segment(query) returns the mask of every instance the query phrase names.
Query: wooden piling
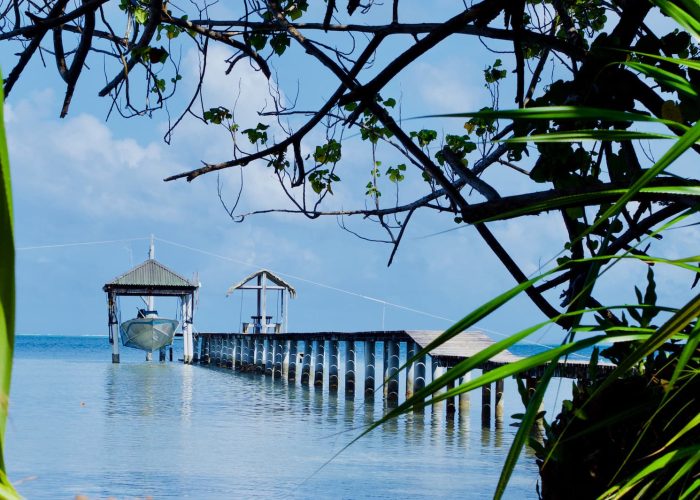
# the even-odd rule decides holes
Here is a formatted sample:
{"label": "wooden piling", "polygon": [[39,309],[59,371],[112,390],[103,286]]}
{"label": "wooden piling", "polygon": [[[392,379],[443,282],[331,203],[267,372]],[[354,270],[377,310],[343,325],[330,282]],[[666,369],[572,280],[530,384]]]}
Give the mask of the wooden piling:
{"label": "wooden piling", "polygon": [[242,337],[238,336],[234,338],[234,347],[235,351],[234,362],[234,369],[242,369],[242,356],[243,344]]}
{"label": "wooden piling", "polygon": [[373,397],[375,389],[375,377],[376,355],[376,345],[374,341],[364,341],[364,367],[365,371],[364,388],[364,393],[366,397],[371,398]]}
{"label": "wooden piling", "polygon": [[[416,363],[414,362],[410,362],[407,369],[406,382],[406,400],[413,396],[415,389],[415,381]],[[416,343],[410,340],[407,344],[407,362],[416,355],[418,351],[418,347]]]}
{"label": "wooden piling", "polygon": [[337,340],[329,340],[329,391],[337,391],[339,383],[339,344]]}
{"label": "wooden piling", "polygon": [[346,342],[345,371],[345,390],[346,394],[351,395],[355,393],[355,375],[356,349],[354,341],[351,340]]}
{"label": "wooden piling", "polygon": [[321,339],[322,340],[315,340],[314,343],[315,356],[314,367],[314,378],[313,382],[314,386],[322,387],[324,380],[325,347],[325,341]]}
{"label": "wooden piling", "polygon": [[307,339],[304,343],[304,349],[302,361],[301,382],[302,385],[309,385],[310,376],[312,353],[312,342]]}
{"label": "wooden piling", "polygon": [[274,365],[273,340],[265,339],[264,343],[265,363],[265,367],[264,371],[265,375],[273,375]]}
{"label": "wooden piling", "polygon": [[[489,383],[482,386],[482,404],[481,413],[482,427],[490,427],[491,423],[491,384]],[[486,369],[482,372],[486,374]]]}
{"label": "wooden piling", "polygon": [[[449,397],[446,401],[446,415],[448,419],[453,418],[456,412],[456,397]],[[455,388],[455,381],[452,381],[447,384],[446,389],[448,391]]]}
{"label": "wooden piling", "polygon": [[159,361],[161,362],[165,362],[166,360],[166,351],[165,347],[163,347],[159,349]]}
{"label": "wooden piling", "polygon": [[273,346],[274,354],[274,365],[273,378],[281,378],[283,370],[283,359],[284,355],[283,350],[283,342],[278,340],[274,340]]}
{"label": "wooden piling", "polygon": [[264,369],[264,360],[263,339],[256,337],[255,342],[255,372],[262,373]]}
{"label": "wooden piling", "polygon": [[[460,414],[468,415],[470,408],[470,397],[469,392],[464,392],[459,394],[459,410]],[[459,378],[460,385],[469,382],[471,379],[471,373],[469,372]]]}
{"label": "wooden piling", "polygon": [[289,373],[290,351],[291,341],[287,340],[282,342],[283,351],[282,356],[282,376],[287,377]]}
{"label": "wooden piling", "polygon": [[[432,357],[431,361],[432,381],[435,381],[445,373],[445,367],[442,366],[439,360],[434,357]],[[433,405],[433,413],[442,406],[442,402],[438,402]],[[444,387],[437,389],[436,394],[444,393],[445,389]]]}
{"label": "wooden piling", "polygon": [[398,375],[399,359],[399,343],[394,340],[384,341],[384,396],[387,402],[394,403],[398,401],[399,385]]}
{"label": "wooden piling", "polygon": [[288,360],[288,381],[293,382],[296,380],[297,354],[298,345],[297,341],[290,341],[289,345]]}
{"label": "wooden piling", "polygon": [[495,417],[496,425],[502,425],[504,414],[504,379],[496,380],[495,387]]}

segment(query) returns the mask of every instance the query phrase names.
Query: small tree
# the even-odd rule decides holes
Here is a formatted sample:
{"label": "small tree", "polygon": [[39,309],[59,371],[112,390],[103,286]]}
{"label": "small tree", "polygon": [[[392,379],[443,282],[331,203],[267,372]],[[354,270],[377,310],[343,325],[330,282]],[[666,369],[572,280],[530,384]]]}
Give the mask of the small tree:
{"label": "small tree", "polygon": [[[3,1],[0,39],[22,44],[17,63],[4,83],[9,95],[30,60],[44,53],[51,56],[67,88],[60,116],[65,116],[88,60],[101,57],[111,72],[99,94],[110,99],[112,108],[126,116],[152,114],[174,96],[183,77],[177,47],[192,46],[200,53],[199,80],[181,115],[192,114],[213,125],[226,127],[233,140],[233,158],[168,177],[191,181],[204,174],[258,164],[273,170],[294,208],[286,210],[310,217],[359,215],[376,222],[392,246],[390,263],[415,212],[440,212],[460,224],[472,224],[518,285],[469,315],[442,335],[441,342],[494,311],[513,296],[524,292],[547,319],[496,345],[500,350],[549,323],[563,328],[562,347],[490,376],[508,376],[606,339],[617,343],[605,354],[620,365],[612,377],[577,388],[577,396],[566,407],[541,453],[543,476],[553,468],[564,438],[578,425],[591,429],[583,418],[593,402],[613,397],[617,378],[641,376],[658,386],[654,395],[639,396],[669,409],[668,400],[684,401],[679,438],[662,435],[663,448],[656,450],[634,444],[648,432],[637,425],[633,441],[625,441],[625,463],[634,463],[634,450],[662,454],[668,462],[683,460],[681,480],[673,476],[668,481],[680,487],[668,490],[692,495],[699,483],[687,483],[697,472],[697,402],[688,396],[697,372],[697,322],[700,300],[697,296],[684,305],[657,305],[654,279],[668,264],[688,270],[689,287],[697,285],[696,257],[673,261],[652,255],[664,255],[660,232],[694,215],[700,187],[697,176],[675,167],[678,156],[686,150],[698,151],[698,30],[700,14],[695,1],[570,0],[484,1],[461,7],[438,22],[404,21],[402,2],[378,3],[244,0],[234,16],[215,16],[206,4],[139,0],[115,2],[92,0],[74,6],[66,0],[53,0],[41,4]],[[459,133],[442,133],[426,121],[402,121],[400,109],[406,102],[390,90],[411,64],[429,57],[442,44],[471,36],[501,50],[477,77],[489,88],[491,98],[478,113],[456,113],[464,127]],[[246,61],[270,80],[272,110],[264,112],[259,123],[237,123],[234,109],[198,99],[205,78],[210,44],[228,47],[227,73]],[[520,268],[517,254],[504,247],[489,228],[489,222],[527,218],[545,212],[557,213],[567,231],[556,266],[532,279]],[[335,187],[341,182],[345,130],[357,131],[372,160],[363,205],[352,210],[327,209]],[[278,58],[305,57],[304,74],[331,74],[336,84],[310,108],[295,109],[283,100],[272,70]],[[610,267],[623,259],[635,259],[647,281],[646,291],[635,290],[636,301],[604,304],[596,298]],[[501,495],[552,373],[553,362],[532,398],[496,493]],[[658,486],[659,475],[635,480],[634,467],[604,476],[593,494],[621,480],[633,491]],[[432,391],[497,352],[493,350],[466,361],[389,415],[405,411]],[[494,169],[508,169],[519,174],[529,187],[515,195],[503,195],[509,187],[484,180]],[[656,162],[645,155],[642,140],[679,138],[672,148]],[[659,34],[663,16],[672,16],[681,26]],[[501,93],[512,95],[517,109],[502,112]],[[483,377],[447,393],[453,395],[488,382]],[[237,205],[226,209],[239,222],[251,214],[239,212]],[[581,330],[599,334],[577,342],[574,335]],[[639,422],[655,422],[656,412],[639,416]],[[382,158],[399,154],[402,160],[383,165]],[[670,447],[678,452],[671,458],[661,452]],[[441,125],[455,122],[453,117],[441,116]],[[327,139],[313,142],[320,130]]]}

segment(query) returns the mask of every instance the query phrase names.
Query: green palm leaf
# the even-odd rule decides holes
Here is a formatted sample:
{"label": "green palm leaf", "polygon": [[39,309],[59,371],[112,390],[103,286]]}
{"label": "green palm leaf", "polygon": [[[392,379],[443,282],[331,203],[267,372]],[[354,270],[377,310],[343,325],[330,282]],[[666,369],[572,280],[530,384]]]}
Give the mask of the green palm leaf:
{"label": "green palm leaf", "polygon": [[12,201],[8,150],[6,143],[3,112],[4,106],[2,90],[0,88],[0,178],[2,182],[0,189],[0,256],[0,319],[0,473],[0,491],[5,498],[11,498],[16,495],[5,475],[4,446],[5,442],[4,435],[8,410],[14,343],[15,306],[14,251]]}

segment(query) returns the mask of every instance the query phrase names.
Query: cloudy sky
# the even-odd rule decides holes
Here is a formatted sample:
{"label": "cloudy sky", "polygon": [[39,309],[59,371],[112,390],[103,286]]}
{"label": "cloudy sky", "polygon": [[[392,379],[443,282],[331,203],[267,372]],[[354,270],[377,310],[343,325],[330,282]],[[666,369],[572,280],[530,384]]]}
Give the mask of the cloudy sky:
{"label": "cloudy sky", "polygon": [[[231,138],[220,129],[188,117],[176,130],[169,146],[162,139],[168,124],[166,112],[125,120],[114,113],[107,119],[110,102],[96,96],[104,80],[102,56],[93,54],[88,60],[91,70],[80,83],[68,117],[58,119],[64,88],[51,64],[46,69],[35,59],[9,97],[6,110],[15,201],[18,289],[18,333],[106,334],[106,302],[101,286],[147,257],[149,234],[156,237],[156,258],[186,277],[198,273],[202,286],[194,324],[199,331],[236,331],[252,312],[253,298],[225,297],[227,286],[262,266],[284,275],[298,289],[298,298],[290,303],[291,330],[440,329],[515,283],[470,227],[435,235],[456,226],[449,216],[415,215],[392,267],[386,267],[391,247],[365,241],[341,229],[333,218],[310,221],[304,217],[277,214],[253,216],[240,223],[233,222],[217,198],[217,175],[206,175],[191,182],[163,182],[163,178],[198,166],[201,161],[216,162],[231,158]],[[399,99],[403,116],[473,110],[488,104],[488,97],[480,72],[496,58],[477,41],[464,38],[442,45],[428,57],[410,66],[385,93]],[[207,78],[204,88],[205,108],[221,105],[236,109],[236,122],[249,126],[263,120],[256,112],[270,102],[267,81],[247,64],[239,64],[230,75],[224,75],[228,50],[210,47]],[[555,216],[542,215],[523,221],[496,224],[492,228],[527,273],[533,273],[559,253],[563,228]],[[315,105],[332,91],[333,76],[292,47],[288,57],[271,61],[286,102],[296,99],[299,109]],[[339,208],[361,208],[367,201],[363,188],[372,167],[371,150],[351,137],[345,147],[339,173],[343,179],[328,206]],[[252,164],[243,169],[242,211],[289,206],[289,202],[265,166]],[[543,319],[526,299],[517,299],[480,325],[494,336],[507,334]],[[180,55],[184,78],[177,97],[169,103],[171,116],[177,116],[189,98],[198,64],[196,53],[185,44]],[[527,184],[504,167],[492,169],[485,178],[502,186],[504,193],[517,192]],[[221,174],[224,197],[229,203],[235,198],[242,174],[237,168]],[[0,63],[6,73],[17,58],[6,44],[0,53]],[[370,236],[376,233],[370,222],[350,220],[352,228]],[[414,127],[461,128],[461,123],[425,121]],[[175,314],[176,302],[163,299],[158,308],[164,316]],[[307,153],[324,140],[320,130],[304,144]],[[619,267],[618,278],[633,281],[639,270]],[[390,51],[411,42],[407,37],[378,55],[378,62],[391,56]],[[138,302],[124,301],[122,319],[129,317]],[[553,341],[558,333],[553,330],[543,337],[538,334],[533,341]],[[431,14],[447,19],[448,9],[437,6]],[[420,185],[409,180],[403,188],[408,196]],[[698,234],[692,232],[679,236],[679,241],[692,241]],[[395,159],[383,150],[385,165]]]}

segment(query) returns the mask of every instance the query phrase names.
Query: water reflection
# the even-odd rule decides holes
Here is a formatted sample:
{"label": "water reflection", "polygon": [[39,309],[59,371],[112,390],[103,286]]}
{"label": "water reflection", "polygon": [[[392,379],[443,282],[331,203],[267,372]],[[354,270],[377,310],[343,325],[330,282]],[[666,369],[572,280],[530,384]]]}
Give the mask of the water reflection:
{"label": "water reflection", "polygon": [[[68,350],[59,354],[71,362],[47,358],[19,362],[13,380],[13,427],[8,429],[8,455],[13,457],[11,475],[14,479],[36,474],[40,479],[22,484],[22,494],[29,498],[71,498],[80,492],[96,498],[169,497],[185,491],[198,498],[228,498],[233,496],[306,497],[337,498],[478,497],[491,495],[515,429],[505,422],[489,429],[480,427],[480,403],[465,412],[460,400],[454,420],[448,420],[443,407],[426,407],[423,412],[407,413],[370,433],[322,467],[332,457],[386,411],[380,392],[366,401],[362,390],[352,397],[256,374],[170,363],[163,364],[135,362],[112,366],[102,358],[103,348],[93,360],[83,361],[84,353]],[[527,450],[514,472],[512,498],[535,498],[536,465]],[[60,394],[55,392],[56,379],[63,381]],[[78,442],[83,453],[74,453]]]}

